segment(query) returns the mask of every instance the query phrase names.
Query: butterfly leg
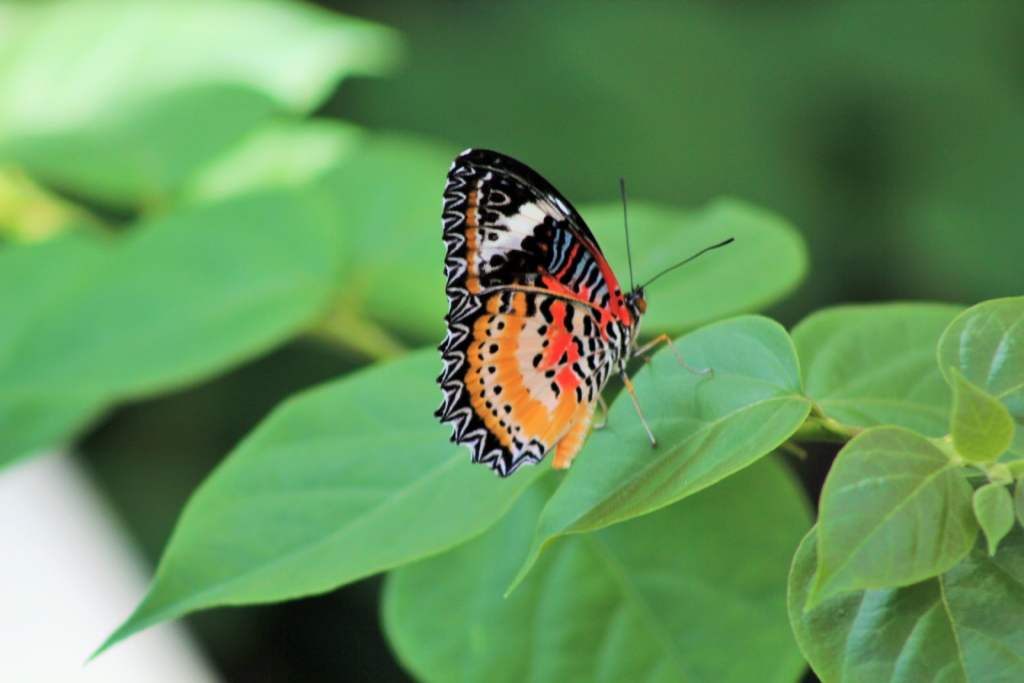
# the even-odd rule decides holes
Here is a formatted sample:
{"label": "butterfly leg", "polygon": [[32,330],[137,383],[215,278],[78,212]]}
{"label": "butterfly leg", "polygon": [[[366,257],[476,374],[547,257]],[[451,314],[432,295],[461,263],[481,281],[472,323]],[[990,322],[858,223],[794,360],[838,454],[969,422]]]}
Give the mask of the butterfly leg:
{"label": "butterfly leg", "polygon": [[604,428],[607,424],[608,418],[608,408],[601,394],[598,394],[598,402],[600,403],[602,410],[602,419],[600,423],[593,425],[593,429],[600,429]]}
{"label": "butterfly leg", "polygon": [[651,441],[652,448],[657,448],[657,442],[653,434],[644,417],[635,394],[633,387],[627,375],[623,372],[621,376],[631,397],[640,419]]}
{"label": "butterfly leg", "polygon": [[685,362],[670,337],[666,334],[662,334],[650,342],[641,347],[637,346],[634,351],[634,355],[640,355],[647,360],[647,357],[642,355],[644,353],[659,343],[664,342],[668,345],[676,356],[680,364],[689,371],[694,374],[701,375],[710,374],[714,377],[714,370],[710,367],[699,370],[692,367]]}

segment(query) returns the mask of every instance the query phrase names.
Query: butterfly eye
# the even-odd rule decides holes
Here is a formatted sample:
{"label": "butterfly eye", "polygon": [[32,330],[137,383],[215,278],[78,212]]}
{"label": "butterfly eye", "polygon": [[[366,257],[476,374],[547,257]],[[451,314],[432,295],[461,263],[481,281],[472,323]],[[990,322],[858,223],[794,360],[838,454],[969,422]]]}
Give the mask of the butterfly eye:
{"label": "butterfly eye", "polygon": [[641,314],[646,313],[647,304],[645,298],[641,298],[636,299],[636,304],[637,308]]}

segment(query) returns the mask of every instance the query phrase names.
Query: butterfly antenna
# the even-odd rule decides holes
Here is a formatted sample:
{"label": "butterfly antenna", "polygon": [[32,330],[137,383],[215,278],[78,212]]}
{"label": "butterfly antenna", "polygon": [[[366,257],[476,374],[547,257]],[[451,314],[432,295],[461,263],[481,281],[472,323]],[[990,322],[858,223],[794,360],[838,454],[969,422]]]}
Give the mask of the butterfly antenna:
{"label": "butterfly antenna", "polygon": [[635,291],[632,266],[630,244],[628,225],[628,219],[626,198],[625,183],[624,178],[620,177],[620,185],[623,209],[625,232],[626,237],[627,255],[629,267],[630,279],[630,290]]}
{"label": "butterfly antenna", "polygon": [[662,271],[641,286],[641,289],[645,288],[651,284],[651,283],[667,273],[693,260],[707,252],[724,246],[733,242],[735,238],[730,238],[722,242],[708,247],[707,247],[690,257]]}

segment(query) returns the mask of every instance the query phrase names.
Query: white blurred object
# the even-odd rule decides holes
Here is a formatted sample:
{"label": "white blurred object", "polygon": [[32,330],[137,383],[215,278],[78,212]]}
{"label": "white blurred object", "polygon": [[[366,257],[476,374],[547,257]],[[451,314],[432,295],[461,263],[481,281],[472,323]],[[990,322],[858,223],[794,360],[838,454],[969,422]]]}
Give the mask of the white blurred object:
{"label": "white blurred object", "polygon": [[179,625],[165,624],[146,630],[111,648],[91,663],[85,663],[93,651],[129,615],[145,593],[148,573],[121,526],[81,467],[67,454],[46,454],[0,472],[0,682],[9,683],[214,683],[219,680]]}

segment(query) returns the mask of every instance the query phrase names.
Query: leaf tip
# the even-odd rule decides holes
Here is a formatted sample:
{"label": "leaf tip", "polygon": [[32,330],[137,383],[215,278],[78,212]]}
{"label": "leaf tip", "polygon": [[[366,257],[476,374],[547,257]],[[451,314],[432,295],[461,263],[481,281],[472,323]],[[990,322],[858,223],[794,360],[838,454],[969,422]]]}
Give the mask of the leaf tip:
{"label": "leaf tip", "polygon": [[829,595],[822,595],[819,582],[816,579],[808,594],[803,607],[803,612],[806,613],[818,607]]}
{"label": "leaf tip", "polygon": [[508,598],[512,593],[522,582],[536,563],[539,557],[546,547],[550,544],[552,537],[549,537],[540,542],[535,538],[530,550],[521,568],[504,594],[504,598]]}
{"label": "leaf tip", "polygon": [[536,560],[537,553],[531,552],[524,564],[520,569],[516,576],[503,595],[503,597],[507,599],[526,577]]}
{"label": "leaf tip", "polygon": [[85,664],[90,663],[110,648],[121,641],[137,632],[139,629],[132,624],[132,619],[131,617],[120,626],[86,659]]}
{"label": "leaf tip", "polygon": [[812,583],[803,607],[803,613],[811,611],[840,592],[843,592],[841,587],[838,591],[834,585],[834,573],[827,571],[827,568],[822,565],[820,554],[819,554],[817,566]]}
{"label": "leaf tip", "polygon": [[89,663],[110,648],[133,635],[161,622],[182,614],[181,612],[156,611],[150,608],[151,591],[140,603],[133,612],[89,657],[85,663]]}

